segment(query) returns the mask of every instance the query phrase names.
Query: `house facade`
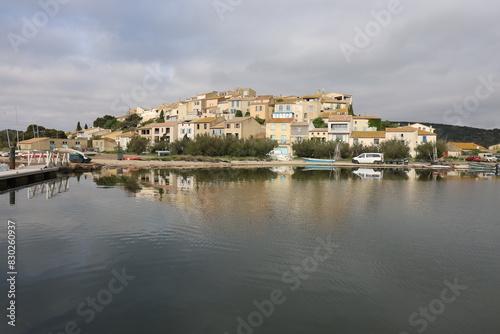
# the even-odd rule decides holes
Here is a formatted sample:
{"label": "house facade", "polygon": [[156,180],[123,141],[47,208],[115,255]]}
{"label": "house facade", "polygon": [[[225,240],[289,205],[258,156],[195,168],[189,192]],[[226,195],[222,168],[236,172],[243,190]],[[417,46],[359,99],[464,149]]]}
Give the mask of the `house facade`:
{"label": "house facade", "polygon": [[227,136],[234,136],[241,139],[246,139],[257,136],[263,132],[264,132],[261,125],[254,118],[250,117],[237,117],[225,122],[224,134]]}
{"label": "house facade", "polygon": [[18,144],[21,150],[52,150],[56,148],[69,148],[79,150],[85,150],[88,146],[86,138],[78,139],[80,138],[72,139],[60,139],[45,137],[39,138],[34,138],[22,141],[21,140]]}
{"label": "house facade", "polygon": [[266,137],[272,140],[276,140],[279,144],[276,149],[281,151],[285,155],[292,155],[291,142],[291,125],[295,122],[295,118],[271,118],[266,123]]}
{"label": "house facade", "polygon": [[257,96],[253,102],[251,102],[250,111],[250,116],[255,118],[256,117],[260,118],[265,120],[270,118],[274,110],[275,100],[272,95],[260,95],[262,96]]}
{"label": "house facade", "polygon": [[296,122],[291,124],[291,143],[300,142],[306,139],[309,139],[309,130],[315,127],[312,123],[304,122]]}
{"label": "house facade", "polygon": [[352,145],[356,145],[360,144],[366,146],[377,146],[381,144],[385,139],[385,131],[353,131],[351,134],[349,144]]}
{"label": "house facade", "polygon": [[344,142],[349,143],[350,134],[353,130],[353,117],[349,115],[334,115],[329,118],[327,123],[328,127],[328,140],[335,141],[340,141]]}
{"label": "house facade", "polygon": [[221,117],[206,117],[208,118],[203,118],[197,119],[192,121],[191,124],[193,126],[194,134],[194,138],[198,135],[210,134],[210,130],[211,126],[221,123],[225,121],[225,118]]}

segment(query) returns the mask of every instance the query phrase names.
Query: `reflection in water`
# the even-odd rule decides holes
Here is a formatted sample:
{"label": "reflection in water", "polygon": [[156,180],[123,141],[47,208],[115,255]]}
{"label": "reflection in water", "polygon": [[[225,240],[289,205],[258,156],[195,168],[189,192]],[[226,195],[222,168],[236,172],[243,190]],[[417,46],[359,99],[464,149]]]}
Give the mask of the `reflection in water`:
{"label": "reflection in water", "polygon": [[10,205],[16,205],[17,193],[21,190],[27,190],[27,197],[29,200],[44,196],[46,199],[50,199],[62,193],[69,191],[70,185],[69,183],[70,175],[65,175],[65,176],[36,183],[11,189],[0,193],[0,194],[9,192],[9,201]]}

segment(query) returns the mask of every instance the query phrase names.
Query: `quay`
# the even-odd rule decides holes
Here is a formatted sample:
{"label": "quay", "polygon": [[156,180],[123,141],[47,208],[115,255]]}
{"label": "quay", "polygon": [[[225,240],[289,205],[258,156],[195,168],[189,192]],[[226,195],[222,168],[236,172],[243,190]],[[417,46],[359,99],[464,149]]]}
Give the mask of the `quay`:
{"label": "quay", "polygon": [[56,173],[60,167],[48,167],[41,165],[37,166],[31,166],[20,169],[16,169],[7,171],[0,171],[0,190],[5,190],[11,188],[25,185],[50,179],[56,177]]}

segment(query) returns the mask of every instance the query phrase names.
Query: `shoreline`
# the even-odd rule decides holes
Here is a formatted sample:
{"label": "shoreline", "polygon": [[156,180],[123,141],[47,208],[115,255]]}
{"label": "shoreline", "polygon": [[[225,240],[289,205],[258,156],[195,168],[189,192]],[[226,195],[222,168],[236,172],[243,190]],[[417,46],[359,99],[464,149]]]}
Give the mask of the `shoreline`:
{"label": "shoreline", "polygon": [[[302,160],[279,161],[239,160],[214,162],[206,161],[165,161],[143,160],[117,160],[115,154],[101,154],[92,157],[92,162],[88,164],[75,163],[70,165],[69,170],[93,170],[121,168],[137,168],[141,169],[156,168],[190,169],[199,168],[261,168],[284,167],[319,167],[358,168],[366,168],[389,169],[394,168],[417,169],[438,169],[442,170],[451,169],[468,169],[468,164],[465,162],[458,162],[454,164],[446,165],[432,165],[428,163],[411,162],[407,165],[399,164],[356,164],[346,161],[337,161],[332,164],[321,164],[307,163]],[[8,163],[8,158],[0,158],[0,163]],[[25,159],[16,159],[16,163],[26,163]],[[151,159],[151,156],[138,156],[143,159]],[[490,163],[493,167],[496,164]]]}

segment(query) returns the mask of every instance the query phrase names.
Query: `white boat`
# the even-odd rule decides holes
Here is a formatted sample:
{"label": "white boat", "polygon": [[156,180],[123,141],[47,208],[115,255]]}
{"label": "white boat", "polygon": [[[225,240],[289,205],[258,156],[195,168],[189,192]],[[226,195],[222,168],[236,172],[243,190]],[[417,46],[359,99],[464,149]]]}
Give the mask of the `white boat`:
{"label": "white boat", "polygon": [[323,159],[307,158],[303,158],[306,163],[324,164],[332,164],[337,160],[333,159]]}

